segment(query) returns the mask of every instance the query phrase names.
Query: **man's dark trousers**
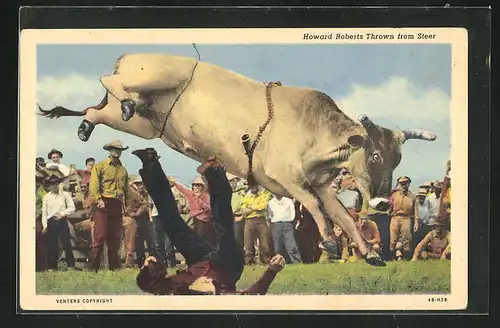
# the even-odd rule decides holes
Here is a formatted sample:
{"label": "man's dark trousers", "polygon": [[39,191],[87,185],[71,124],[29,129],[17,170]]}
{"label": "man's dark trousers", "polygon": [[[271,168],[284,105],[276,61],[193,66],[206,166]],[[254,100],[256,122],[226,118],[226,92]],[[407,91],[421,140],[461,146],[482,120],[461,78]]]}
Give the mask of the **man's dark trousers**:
{"label": "man's dark trousers", "polygon": [[139,171],[148,192],[156,205],[160,224],[176,248],[184,257],[187,264],[191,265],[203,260],[217,260],[221,265],[226,267],[226,272],[233,275],[234,281],[238,280],[243,270],[243,253],[234,237],[233,215],[231,204],[232,190],[226,177],[224,168],[208,168],[205,173],[209,188],[211,206],[217,238],[217,247],[211,246],[191,228],[187,224],[180,216],[169,182],[158,161],[154,161]]}
{"label": "man's dark trousers", "polygon": [[48,253],[47,263],[48,269],[57,269],[57,263],[59,256],[58,242],[58,238],[60,239],[65,253],[65,257],[66,261],[68,267],[74,267],[75,263],[72,246],[70,239],[70,234],[67,219],[57,219],[54,217],[48,219],[47,224],[47,231]]}
{"label": "man's dark trousers", "polygon": [[390,216],[385,213],[373,213],[375,214],[370,214],[370,218],[377,224],[379,230],[381,242],[381,252],[382,252],[381,256],[384,261],[388,261],[392,260],[393,255],[390,250],[390,227],[389,229],[390,223]]}
{"label": "man's dark trousers", "polygon": [[170,239],[163,229],[161,223],[161,221],[158,215],[152,216],[153,226],[153,237],[155,249],[154,248],[154,253],[160,263],[167,267],[174,267],[176,264],[175,249]]}

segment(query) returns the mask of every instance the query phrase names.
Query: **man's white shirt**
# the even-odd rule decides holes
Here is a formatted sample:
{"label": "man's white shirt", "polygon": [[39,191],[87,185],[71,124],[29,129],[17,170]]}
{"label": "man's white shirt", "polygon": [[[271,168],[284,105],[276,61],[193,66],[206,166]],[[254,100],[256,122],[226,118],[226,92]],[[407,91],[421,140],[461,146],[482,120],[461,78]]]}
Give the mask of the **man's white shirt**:
{"label": "man's white shirt", "polygon": [[271,223],[280,222],[292,222],[295,218],[295,207],[292,199],[283,197],[279,200],[274,196],[268,203],[268,218]]}
{"label": "man's white shirt", "polygon": [[55,193],[51,191],[44,195],[43,199],[42,212],[42,223],[43,229],[46,229],[48,219],[52,217],[58,213],[64,218],[75,211],[75,206],[70,193],[65,191]]}

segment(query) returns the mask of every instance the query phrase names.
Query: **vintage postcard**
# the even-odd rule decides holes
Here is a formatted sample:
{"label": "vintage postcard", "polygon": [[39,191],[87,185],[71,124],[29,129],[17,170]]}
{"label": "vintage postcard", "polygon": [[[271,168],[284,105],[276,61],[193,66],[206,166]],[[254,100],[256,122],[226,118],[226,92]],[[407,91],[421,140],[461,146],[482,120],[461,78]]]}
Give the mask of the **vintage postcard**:
{"label": "vintage postcard", "polygon": [[[20,132],[19,305],[22,310],[75,311],[127,310],[208,311],[287,310],[333,311],[344,310],[464,310],[468,305],[467,166],[468,151],[467,30],[459,28],[300,28],[232,29],[124,29],[22,30],[20,37]],[[450,198],[453,171],[453,206]]]}

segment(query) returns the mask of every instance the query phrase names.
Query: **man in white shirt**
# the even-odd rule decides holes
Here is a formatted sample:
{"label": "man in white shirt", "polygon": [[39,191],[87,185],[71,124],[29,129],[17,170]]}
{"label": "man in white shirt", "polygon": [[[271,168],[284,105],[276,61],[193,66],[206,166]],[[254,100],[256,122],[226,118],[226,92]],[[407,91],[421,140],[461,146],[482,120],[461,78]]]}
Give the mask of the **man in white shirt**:
{"label": "man in white shirt", "polygon": [[46,180],[49,186],[49,192],[43,197],[42,214],[42,233],[47,235],[47,266],[49,270],[57,270],[57,261],[59,256],[58,243],[58,238],[60,239],[64,250],[68,269],[75,269],[75,263],[68,224],[66,217],[75,211],[75,206],[70,193],[59,189],[59,184],[62,180],[53,174]]}
{"label": "man in white shirt", "polygon": [[426,224],[428,229],[426,231],[428,232],[433,230],[433,226],[434,222],[438,216],[440,201],[441,203],[441,196],[442,186],[441,181],[437,180],[431,185],[429,193],[426,198],[424,205],[427,207],[429,215],[429,220]]}
{"label": "man in white shirt", "polygon": [[268,203],[267,208],[268,218],[271,223],[271,230],[274,247],[276,254],[282,254],[289,263],[299,263],[302,261],[298,246],[297,245],[294,234],[294,230],[295,208],[293,200],[288,198],[275,195]]}
{"label": "man in white shirt", "polygon": [[71,171],[67,166],[61,163],[61,159],[63,156],[62,152],[58,150],[54,149],[52,149],[48,154],[48,159],[52,161],[46,163],[46,167],[49,169],[57,169],[65,176],[63,177],[67,177],[70,175]]}

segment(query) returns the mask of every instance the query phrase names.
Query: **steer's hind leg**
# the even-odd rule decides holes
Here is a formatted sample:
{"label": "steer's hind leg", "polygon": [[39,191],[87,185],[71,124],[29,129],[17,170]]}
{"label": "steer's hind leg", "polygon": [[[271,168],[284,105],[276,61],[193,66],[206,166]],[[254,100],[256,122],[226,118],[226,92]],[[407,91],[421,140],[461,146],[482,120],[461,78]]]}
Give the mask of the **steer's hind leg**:
{"label": "steer's hind leg", "polygon": [[122,77],[118,74],[114,74],[110,75],[106,75],[101,77],[101,82],[108,91],[111,94],[115,97],[121,102],[122,118],[124,121],[128,121],[134,115],[137,108],[144,105],[145,103],[140,97],[139,93],[137,91],[127,90],[124,85]]}

